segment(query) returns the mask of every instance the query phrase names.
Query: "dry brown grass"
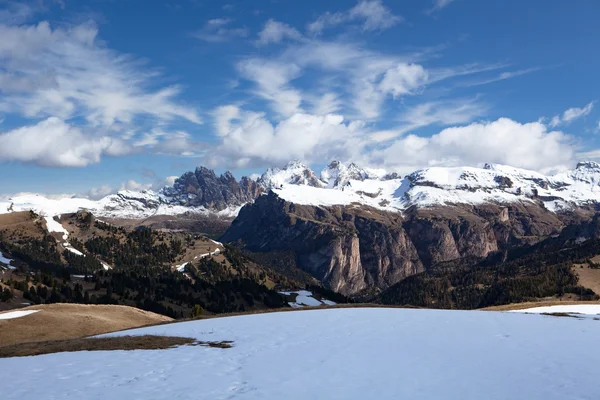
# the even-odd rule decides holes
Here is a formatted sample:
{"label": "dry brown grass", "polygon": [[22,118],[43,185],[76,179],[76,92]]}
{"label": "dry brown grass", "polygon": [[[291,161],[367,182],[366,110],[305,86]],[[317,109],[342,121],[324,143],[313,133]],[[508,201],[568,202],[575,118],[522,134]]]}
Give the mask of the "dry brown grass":
{"label": "dry brown grass", "polygon": [[102,338],[84,338],[24,343],[5,346],[0,347],[0,358],[31,356],[63,352],[88,351],[132,350],[150,350],[165,349],[183,345],[195,344],[195,339],[191,338],[162,336],[144,335],[146,336],[126,336]]}
{"label": "dry brown grass", "polygon": [[6,240],[10,241],[25,238],[34,238],[39,239],[43,237],[44,232],[40,225],[41,221],[40,218],[33,218],[29,212],[26,211],[22,212],[16,212],[5,214],[0,214],[0,230],[3,234]]}
{"label": "dry brown grass", "polygon": [[126,306],[108,305],[54,304],[27,307],[19,310],[41,310],[41,311],[19,318],[0,320],[0,346],[42,341],[71,339],[78,338],[172,321],[171,318],[135,308]]}
{"label": "dry brown grass", "polygon": [[[600,269],[595,269],[591,268],[586,264],[575,264],[571,270],[579,277],[579,284],[584,287],[593,290],[595,293],[600,295]],[[598,255],[592,259],[596,263],[600,262],[598,259]]]}

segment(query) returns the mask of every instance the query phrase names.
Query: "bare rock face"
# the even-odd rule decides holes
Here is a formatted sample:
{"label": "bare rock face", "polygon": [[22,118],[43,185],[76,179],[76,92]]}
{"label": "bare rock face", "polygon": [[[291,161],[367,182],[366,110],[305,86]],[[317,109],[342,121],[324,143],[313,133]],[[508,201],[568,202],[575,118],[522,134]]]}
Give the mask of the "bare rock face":
{"label": "bare rock face", "polygon": [[[423,271],[423,267],[416,250],[403,227],[400,215],[372,209],[367,210],[340,206],[326,207],[305,206],[286,202],[271,192],[267,195],[261,196],[251,205],[244,206],[221,240],[231,242],[237,241],[252,251],[266,252],[271,251],[290,250],[295,252],[298,266],[318,279],[334,290],[344,294],[354,294],[371,287],[386,287],[409,275]],[[371,216],[371,212],[375,213],[376,219]]]}
{"label": "bare rock face", "polygon": [[262,193],[262,188],[253,180],[245,176],[238,182],[229,171],[217,177],[213,170],[208,169],[204,167],[199,167],[193,172],[187,172],[175,181],[173,187],[165,187],[162,191],[162,195],[167,199],[169,203],[190,207],[197,207],[202,206],[208,209],[219,211],[229,207],[236,207],[252,201]]}
{"label": "bare rock face", "polygon": [[257,198],[254,203],[244,206],[223,237],[223,241],[236,242],[255,252],[294,251],[297,266],[316,277],[331,289],[346,295],[356,295],[366,291],[382,290],[407,277],[420,272],[437,263],[468,257],[483,258],[493,253],[513,247],[535,243],[547,237],[558,235],[568,222],[585,219],[583,215],[559,215],[550,212],[535,202],[498,205],[488,204],[479,206],[459,205],[407,210],[404,214],[389,212],[363,206],[339,206],[321,207],[288,203],[272,192]]}

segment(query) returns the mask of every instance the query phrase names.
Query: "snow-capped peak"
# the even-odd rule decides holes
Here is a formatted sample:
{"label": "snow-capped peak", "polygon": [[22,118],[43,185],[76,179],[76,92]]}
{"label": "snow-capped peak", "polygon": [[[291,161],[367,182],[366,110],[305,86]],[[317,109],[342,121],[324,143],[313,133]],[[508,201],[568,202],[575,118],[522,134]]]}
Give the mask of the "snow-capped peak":
{"label": "snow-capped peak", "polygon": [[321,188],[326,186],[326,184],[320,180],[310,168],[298,160],[290,161],[283,169],[275,168],[270,168],[258,179],[258,183],[265,189],[278,188],[285,184],[303,185]]}
{"label": "snow-capped peak", "polygon": [[600,164],[596,163],[598,162],[590,161],[584,161],[582,162],[578,162],[577,166],[576,167],[577,170],[582,169],[589,169],[593,170],[600,171]]}
{"label": "snow-capped peak", "polygon": [[327,188],[342,188],[348,185],[351,180],[362,181],[369,178],[378,178],[373,174],[371,174],[364,169],[353,163],[346,165],[337,160],[331,162],[326,168],[322,170],[320,176],[322,181],[327,184]]}

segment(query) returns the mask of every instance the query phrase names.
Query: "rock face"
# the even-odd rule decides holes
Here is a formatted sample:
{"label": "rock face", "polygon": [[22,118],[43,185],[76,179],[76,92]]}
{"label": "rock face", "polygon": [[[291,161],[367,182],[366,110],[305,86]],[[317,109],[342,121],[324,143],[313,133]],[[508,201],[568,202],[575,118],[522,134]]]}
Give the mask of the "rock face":
{"label": "rock face", "polygon": [[371,287],[385,287],[405,277],[423,270],[423,265],[419,259],[417,251],[401,224],[400,214],[377,211],[377,219],[368,214],[372,210],[355,209],[338,206],[328,207],[320,207],[297,205],[287,202],[271,192],[267,195],[261,196],[251,205],[244,206],[238,217],[222,238],[226,241],[239,241],[252,251],[265,251],[291,250],[296,253],[298,266],[328,285],[333,290],[346,294],[353,294]]}
{"label": "rock face", "polygon": [[193,172],[187,172],[177,179],[172,187],[166,187],[161,191],[164,198],[171,204],[175,203],[182,206],[189,207],[197,207],[201,206],[213,210],[219,211],[232,206],[239,206],[252,201],[262,193],[262,188],[253,180],[245,176],[238,182],[229,171],[217,177],[213,170],[208,169],[204,167],[199,167]]}
{"label": "rock face", "polygon": [[512,247],[535,243],[547,237],[559,234],[566,224],[590,218],[588,214],[559,215],[546,210],[541,203],[520,203],[499,205],[487,204],[479,206],[458,205],[421,209],[415,207],[402,214],[380,210],[370,207],[300,205],[288,202],[271,192],[256,199],[255,203],[244,206],[223,237],[223,241],[236,242],[250,250],[259,252],[280,251],[294,251],[297,266],[316,277],[331,289],[346,295],[356,295],[369,290],[382,290],[409,276],[423,271],[436,263],[468,257],[483,258],[494,252],[501,251]]}

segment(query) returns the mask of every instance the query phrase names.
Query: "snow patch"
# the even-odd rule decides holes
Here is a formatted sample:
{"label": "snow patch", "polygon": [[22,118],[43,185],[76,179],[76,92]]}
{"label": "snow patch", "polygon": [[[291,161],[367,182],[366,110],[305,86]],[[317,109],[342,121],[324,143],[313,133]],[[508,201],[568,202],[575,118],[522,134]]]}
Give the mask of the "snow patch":
{"label": "snow patch", "polygon": [[12,266],[10,265],[13,260],[6,257],[0,252],[0,263],[6,264],[9,268]]}
{"label": "snow patch", "polygon": [[311,291],[303,290],[296,291],[282,291],[278,293],[289,296],[296,293],[296,297],[294,302],[288,302],[289,305],[294,308],[300,308],[306,306],[336,305],[338,303],[328,300],[324,299],[318,300],[313,297],[313,293]]}
{"label": "snow patch", "polygon": [[0,320],[5,320],[19,318],[20,318],[37,312],[41,310],[24,310],[20,311],[13,311],[4,313],[0,313]]}
{"label": "snow patch", "polygon": [[576,305],[563,305],[547,306],[535,307],[526,309],[518,310],[512,310],[509,312],[529,313],[540,314],[563,313],[572,314],[595,315],[600,315],[600,304],[578,304]]}
{"label": "snow patch", "polygon": [[63,233],[62,238],[65,242],[67,239],[69,234],[68,232],[60,223],[53,219],[53,216],[45,216],[44,219],[45,219],[48,232],[52,232]]}

